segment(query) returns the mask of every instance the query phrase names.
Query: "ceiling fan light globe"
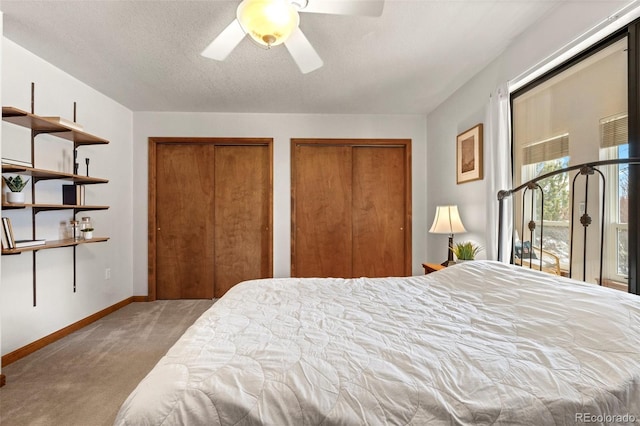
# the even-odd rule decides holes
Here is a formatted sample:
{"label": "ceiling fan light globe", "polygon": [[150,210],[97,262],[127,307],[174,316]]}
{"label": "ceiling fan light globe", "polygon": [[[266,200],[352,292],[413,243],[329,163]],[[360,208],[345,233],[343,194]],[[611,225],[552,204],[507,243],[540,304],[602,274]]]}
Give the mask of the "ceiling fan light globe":
{"label": "ceiling fan light globe", "polygon": [[245,0],[238,6],[237,13],[237,18],[245,32],[257,43],[269,47],[281,44],[286,41],[293,31],[298,27],[299,21],[299,16],[297,11],[288,0]]}

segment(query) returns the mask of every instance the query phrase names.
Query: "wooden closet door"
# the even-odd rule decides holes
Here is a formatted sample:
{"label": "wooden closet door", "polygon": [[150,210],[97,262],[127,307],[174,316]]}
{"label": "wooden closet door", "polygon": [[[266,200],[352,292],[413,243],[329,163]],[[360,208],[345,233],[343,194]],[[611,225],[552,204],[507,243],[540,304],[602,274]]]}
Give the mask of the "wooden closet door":
{"label": "wooden closet door", "polygon": [[215,155],[215,172],[214,235],[214,267],[215,297],[220,297],[234,285],[245,280],[270,277],[271,264],[270,247],[271,242],[269,229],[270,187],[264,183],[270,181],[270,161],[269,148],[265,146],[216,146]]}
{"label": "wooden closet door", "polygon": [[410,140],[402,139],[345,140],[323,139],[292,139],[292,277],[316,277],[405,276],[411,274],[411,193]]}
{"label": "wooden closet door", "polygon": [[149,300],[164,299],[221,297],[230,288],[241,281],[272,276],[272,140],[260,138],[149,138]]}
{"label": "wooden closet door", "polygon": [[353,277],[404,276],[406,256],[405,249],[405,221],[406,213],[405,186],[405,147],[380,146],[354,146],[353,151],[353,189],[352,196],[353,254]]}
{"label": "wooden closet door", "polygon": [[351,146],[295,145],[295,165],[292,163],[294,181],[293,206],[294,204],[293,224],[295,228],[293,247],[294,253],[292,265],[292,276],[301,277],[350,277],[352,272],[351,261],[352,256],[351,237]]}
{"label": "wooden closet door", "polygon": [[156,160],[157,180],[156,185],[157,225],[156,242],[156,286],[158,299],[213,298],[213,250],[214,230],[212,213],[214,204],[214,146],[199,144],[160,144],[157,148]]}

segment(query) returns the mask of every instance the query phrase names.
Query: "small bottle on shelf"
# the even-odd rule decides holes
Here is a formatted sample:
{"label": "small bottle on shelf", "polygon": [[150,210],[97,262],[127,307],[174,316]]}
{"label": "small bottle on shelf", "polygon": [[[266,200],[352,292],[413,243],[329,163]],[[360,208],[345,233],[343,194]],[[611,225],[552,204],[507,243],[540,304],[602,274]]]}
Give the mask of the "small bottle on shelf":
{"label": "small bottle on shelf", "polygon": [[81,236],[80,233],[80,225],[78,221],[73,219],[71,220],[70,221],[70,231],[71,237],[75,240],[79,240]]}

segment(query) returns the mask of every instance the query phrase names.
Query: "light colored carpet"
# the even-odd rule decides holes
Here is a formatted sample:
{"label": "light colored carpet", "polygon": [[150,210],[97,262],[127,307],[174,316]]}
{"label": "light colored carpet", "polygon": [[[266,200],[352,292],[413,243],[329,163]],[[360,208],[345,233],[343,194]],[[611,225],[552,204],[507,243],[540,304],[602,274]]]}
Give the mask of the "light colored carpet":
{"label": "light colored carpet", "polygon": [[143,303],[133,303],[46,347],[2,369],[2,373],[6,375],[7,384],[0,389],[0,424],[7,426],[33,425],[38,426],[89,426],[112,425],[120,405],[140,381],[192,323],[213,304],[214,300],[175,300]]}

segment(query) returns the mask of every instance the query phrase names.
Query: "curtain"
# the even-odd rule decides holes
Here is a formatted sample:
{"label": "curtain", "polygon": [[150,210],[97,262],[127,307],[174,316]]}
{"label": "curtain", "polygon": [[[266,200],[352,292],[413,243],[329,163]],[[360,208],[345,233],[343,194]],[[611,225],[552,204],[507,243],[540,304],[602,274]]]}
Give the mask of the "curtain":
{"label": "curtain", "polygon": [[508,85],[505,83],[497,88],[490,96],[490,100],[486,112],[486,143],[484,144],[487,185],[487,202],[486,251],[487,259],[498,260],[509,263],[511,257],[513,212],[512,197],[507,197],[503,202],[502,251],[502,259],[498,259],[498,230],[499,214],[498,191],[512,189],[511,127],[510,104]]}

